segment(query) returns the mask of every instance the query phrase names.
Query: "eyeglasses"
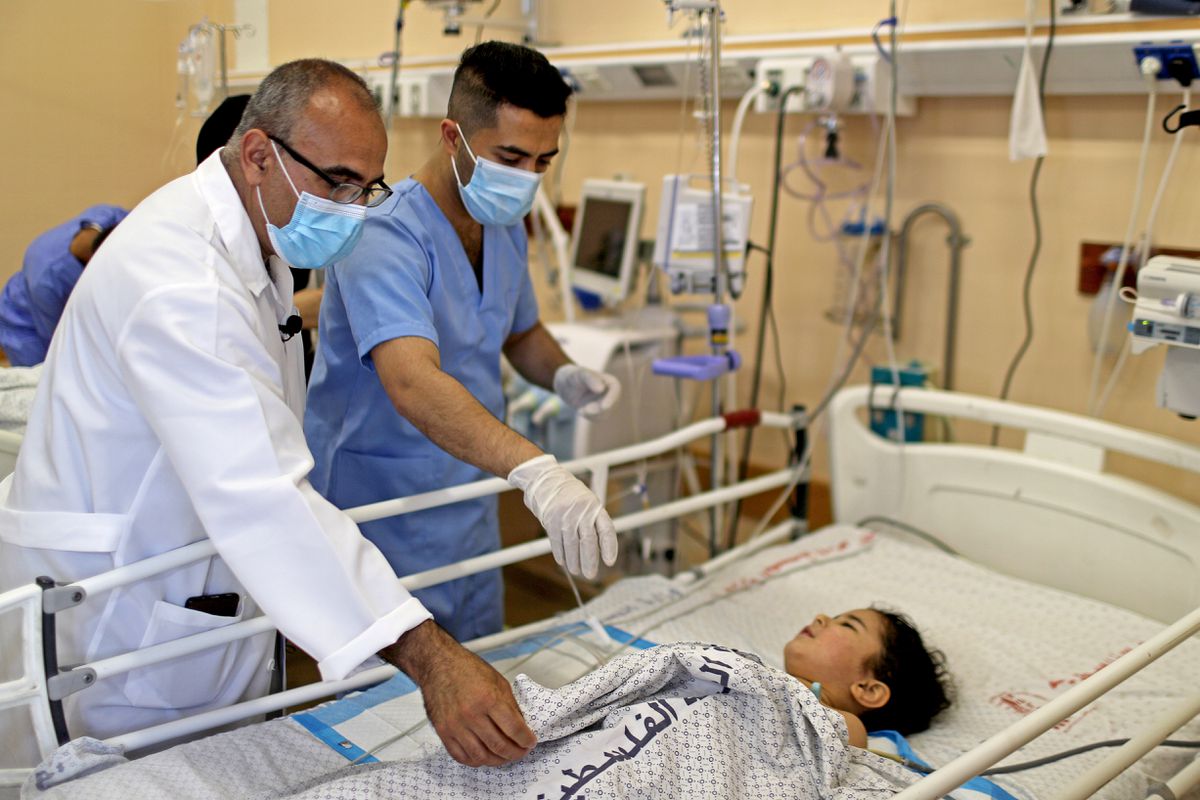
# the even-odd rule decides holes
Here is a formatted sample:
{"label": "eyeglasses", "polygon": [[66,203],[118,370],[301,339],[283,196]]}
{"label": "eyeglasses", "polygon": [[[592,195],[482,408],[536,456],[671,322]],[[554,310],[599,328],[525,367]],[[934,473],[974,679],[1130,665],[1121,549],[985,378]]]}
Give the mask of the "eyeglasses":
{"label": "eyeglasses", "polygon": [[385,201],[394,192],[384,181],[380,180],[369,186],[365,187],[356,184],[337,181],[305,158],[280,139],[268,134],[269,139],[279,145],[296,161],[316,174],[332,187],[329,199],[338,204],[353,204],[365,196],[365,206],[376,207]]}

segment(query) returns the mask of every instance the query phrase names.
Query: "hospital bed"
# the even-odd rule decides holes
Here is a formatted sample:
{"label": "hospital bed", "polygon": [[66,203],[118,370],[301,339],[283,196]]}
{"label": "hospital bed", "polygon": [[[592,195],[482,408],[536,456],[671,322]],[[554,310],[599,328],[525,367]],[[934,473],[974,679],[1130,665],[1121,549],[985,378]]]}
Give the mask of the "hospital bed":
{"label": "hospital bed", "polygon": [[[798,525],[785,521],[751,542],[674,579],[652,576],[621,580],[584,610],[471,643],[502,668],[514,666],[549,683],[571,680],[613,640],[628,642],[625,652],[653,643],[696,638],[755,652],[776,665],[784,642],[817,611],[833,612],[878,601],[912,615],[931,643],[945,650],[959,685],[958,703],[930,729],[905,743],[918,757],[945,767],[897,795],[904,798],[937,798],[1025,745],[1011,761],[1049,755],[1101,739],[1132,738],[1129,743],[993,780],[1015,797],[1143,797],[1161,781],[1156,797],[1180,796],[1200,783],[1196,749],[1154,749],[1164,738],[1198,739],[1200,644],[1192,639],[1200,625],[1200,508],[1106,469],[1107,459],[1128,456],[1200,473],[1200,448],[1072,415],[952,393],[858,387],[841,392],[830,406],[835,527],[794,540]],[[389,667],[379,667],[332,685],[308,687],[115,739],[132,751],[282,707],[385,680],[381,686],[311,711],[190,743],[60,787],[81,787],[77,796],[102,797],[107,773],[166,781],[175,796],[245,795],[345,768],[349,761],[402,758],[430,742],[428,729],[398,737],[419,723],[419,699]],[[942,417],[964,425],[997,425],[1023,433],[1020,450],[951,443],[896,444],[870,432],[868,417],[878,407]],[[57,744],[39,659],[41,592],[31,587],[0,596],[0,609],[19,609],[25,616],[28,682],[35,687],[18,698],[12,683],[0,687],[0,703],[28,703],[44,754]],[[739,423],[793,427],[798,421],[782,415],[731,415],[690,426],[666,438],[575,463],[602,492],[610,466],[668,451]],[[804,475],[792,468],[618,519],[622,531],[763,491],[793,487]],[[493,480],[354,510],[360,521],[503,490],[505,482]],[[169,658],[233,634],[228,628],[91,666],[100,680],[138,663]],[[548,551],[543,540],[405,579],[411,588]],[[170,568],[212,551],[204,541],[134,566],[141,573]],[[82,582],[93,592],[129,575],[105,575]],[[247,636],[269,628],[264,619],[229,627]],[[607,626],[608,644],[584,622],[590,618]]]}

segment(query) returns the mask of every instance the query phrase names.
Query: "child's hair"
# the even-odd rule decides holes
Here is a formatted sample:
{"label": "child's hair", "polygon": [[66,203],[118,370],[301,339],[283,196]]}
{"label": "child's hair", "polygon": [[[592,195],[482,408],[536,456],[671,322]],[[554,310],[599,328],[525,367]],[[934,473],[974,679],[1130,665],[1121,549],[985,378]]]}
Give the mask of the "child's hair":
{"label": "child's hair", "polygon": [[913,623],[903,614],[872,606],[885,620],[882,652],[868,667],[876,678],[891,689],[889,701],[882,707],[865,711],[859,717],[868,731],[888,729],[907,735],[926,730],[935,716],[952,704],[953,689],[942,651],[927,649]]}

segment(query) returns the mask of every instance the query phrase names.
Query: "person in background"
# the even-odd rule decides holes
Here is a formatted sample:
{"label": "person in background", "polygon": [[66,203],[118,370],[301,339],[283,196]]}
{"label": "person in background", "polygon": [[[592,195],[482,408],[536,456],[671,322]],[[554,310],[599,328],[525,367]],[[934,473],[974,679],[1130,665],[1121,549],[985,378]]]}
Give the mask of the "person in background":
{"label": "person in background", "polygon": [[[386,560],[345,515],[314,491],[306,477],[313,463],[300,426],[305,394],[298,341],[279,330],[293,310],[289,265],[321,268],[354,249],[368,206],[392,192],[382,179],[388,138],[375,100],[361,77],[332,61],[305,59],[280,66],[263,79],[228,145],[139,204],[100,252],[77,286],[49,352],[15,473],[0,483],[0,592],[29,584],[40,574],[69,583],[208,539],[217,555],[103,593],[58,619],[60,663],[80,665],[262,615],[315,659],[324,679],[342,679],[375,652],[408,674],[421,689],[430,720],[451,756],[468,765],[498,765],[525,755],[535,743],[504,676],[451,638],[399,581]],[[262,695],[269,678],[270,634],[259,634],[96,682],[63,703],[70,735],[106,738]],[[30,731],[0,725],[0,762],[29,750]],[[14,675],[22,651],[0,641],[0,674]]]}
{"label": "person in background", "polygon": [[[226,97],[203,123],[197,137],[196,146],[196,162],[197,166],[218,149],[226,145],[239,123],[251,96],[247,94]],[[293,300],[302,321],[300,335],[303,349],[306,380],[311,373],[315,355],[312,332],[316,329],[323,289],[316,285],[317,281],[314,271],[291,267],[294,291]]]}
{"label": "person in background", "polygon": [[0,296],[0,345],[12,366],[35,366],[45,360],[50,341],[62,315],[68,298],[90,260],[109,233],[128,213],[125,209],[112,205],[95,205],[79,215],[39,235],[26,250],[21,270],[10,278]]}
{"label": "person in background", "polygon": [[[555,390],[569,405],[590,416],[613,406],[621,389],[615,378],[574,365],[541,323],[528,268],[526,233],[522,221],[531,209],[542,176],[554,158],[571,88],[542,54],[521,45],[489,41],[466,50],[455,73],[437,150],[412,177],[396,185],[394,195],[369,215],[359,248],[328,270],[320,324],[321,336],[309,394],[304,429],[314,455],[313,485],[341,509],[468,483],[492,475],[507,476],[547,531],[556,560],[572,573],[595,577],[601,558],[611,566],[618,552],[614,526],[598,497],[551,457],[504,424],[501,355],[530,383]],[[499,543],[497,498],[493,496],[362,524],[363,533],[381,549],[398,574],[406,575],[497,550]],[[500,570],[491,570],[415,593],[457,639],[470,639],[500,630],[504,618]]]}

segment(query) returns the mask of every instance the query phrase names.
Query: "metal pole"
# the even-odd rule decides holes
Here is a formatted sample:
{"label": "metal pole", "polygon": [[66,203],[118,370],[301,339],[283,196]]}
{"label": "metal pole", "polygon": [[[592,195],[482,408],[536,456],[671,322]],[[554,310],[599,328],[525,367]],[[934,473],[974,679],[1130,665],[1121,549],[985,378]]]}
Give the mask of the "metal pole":
{"label": "metal pole", "polygon": [[[724,304],[728,278],[725,261],[723,239],[723,210],[721,156],[720,81],[721,37],[720,32],[722,11],[718,0],[708,10],[710,26],[711,57],[711,73],[708,102],[711,143],[712,227],[714,270],[714,305]],[[723,444],[721,435],[715,434],[712,438],[710,461],[710,485],[714,491],[723,485]],[[723,526],[722,507],[714,506],[710,513],[710,554],[715,555],[721,551],[720,532]],[[714,379],[711,389],[712,417],[721,414],[721,379]],[[710,344],[714,355],[723,355],[727,348],[728,332],[722,340],[713,339]],[[736,539],[736,531],[731,534],[731,546]]]}
{"label": "metal pole", "polygon": [[225,25],[216,25],[219,36],[220,69],[221,77],[221,93],[222,99],[228,98],[229,94],[228,89],[227,62],[226,47],[226,35],[227,29]]}

